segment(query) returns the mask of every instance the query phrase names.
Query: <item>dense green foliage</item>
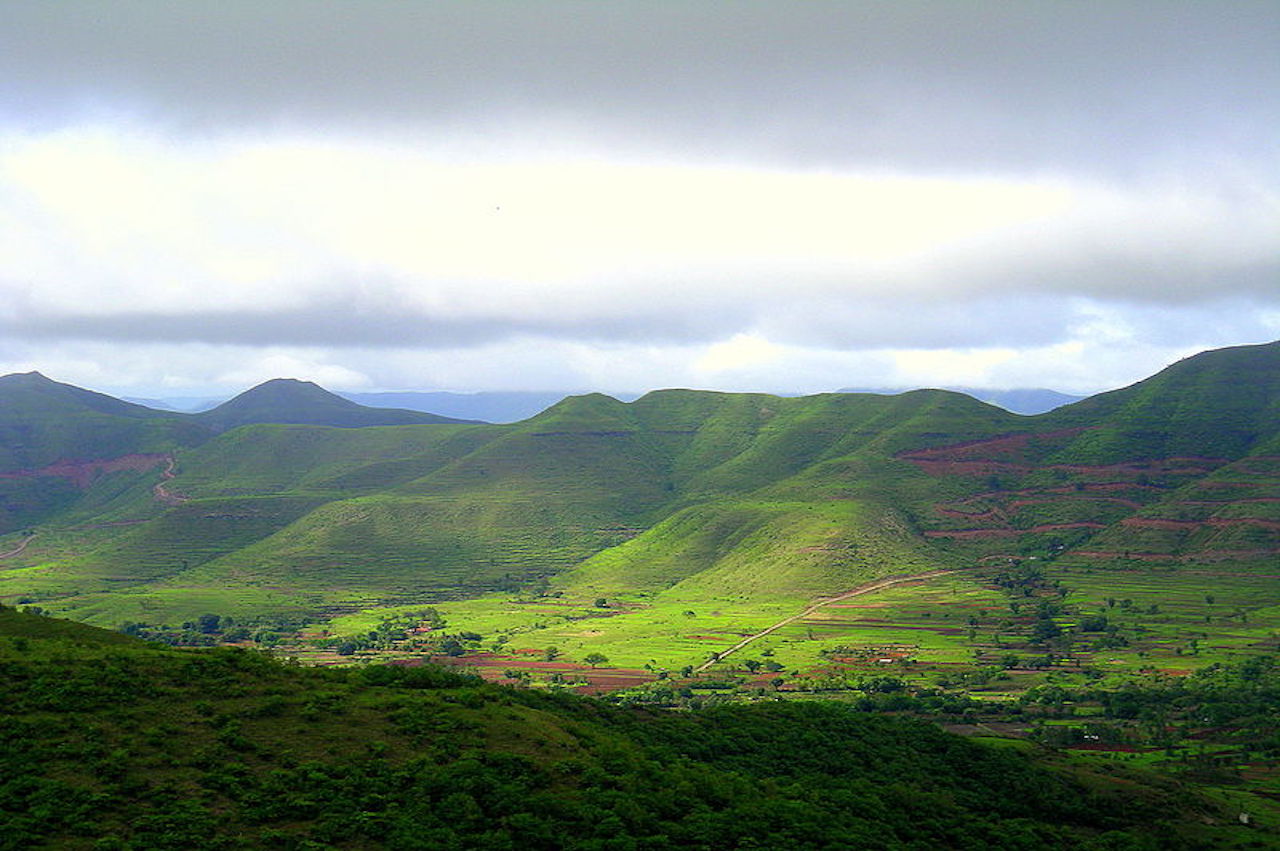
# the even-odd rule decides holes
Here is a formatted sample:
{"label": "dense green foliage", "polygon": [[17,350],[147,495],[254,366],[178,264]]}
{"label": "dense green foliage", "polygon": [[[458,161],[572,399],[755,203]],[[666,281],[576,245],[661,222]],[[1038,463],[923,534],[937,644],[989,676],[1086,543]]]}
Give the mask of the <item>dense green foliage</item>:
{"label": "dense green foliage", "polygon": [[75,625],[4,610],[0,614],[0,848],[277,848],[534,849],[911,848],[1196,848],[1237,835],[1218,808],[1187,790],[1132,771],[1079,772],[1030,754],[959,739],[921,722],[860,713],[844,705],[768,703],[683,713],[606,706],[588,699],[483,685],[470,677],[430,667],[322,670],[285,666],[248,651],[169,651]]}

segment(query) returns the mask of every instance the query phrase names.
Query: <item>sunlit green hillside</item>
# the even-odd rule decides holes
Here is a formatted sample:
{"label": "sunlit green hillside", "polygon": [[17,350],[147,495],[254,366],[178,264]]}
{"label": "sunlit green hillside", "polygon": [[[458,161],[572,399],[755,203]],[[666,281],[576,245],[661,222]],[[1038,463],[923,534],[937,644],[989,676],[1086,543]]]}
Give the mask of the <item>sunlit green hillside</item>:
{"label": "sunlit green hillside", "polygon": [[[1280,349],[1274,344],[1209,352],[1175,365],[1148,381],[1036,417],[1020,417],[953,392],[917,391],[896,396],[833,394],[799,398],[677,390],[653,392],[629,404],[598,394],[568,398],[529,420],[507,426],[440,424],[365,427],[259,424],[236,426],[193,447],[175,445],[126,469],[101,468],[79,479],[8,479],[14,494],[38,492],[44,513],[0,542],[0,599],[29,598],[53,610],[100,622],[182,622],[210,609],[243,617],[284,612],[326,616],[352,608],[458,600],[495,592],[555,593],[578,604],[613,595],[655,607],[683,600],[770,607],[799,605],[882,576],[977,565],[1008,558],[1147,559],[1181,566],[1199,558],[1234,559],[1250,570],[1280,551],[1272,494],[1280,482],[1275,462]],[[319,417],[331,401],[319,387],[284,381],[254,389],[222,415],[295,402]]]}

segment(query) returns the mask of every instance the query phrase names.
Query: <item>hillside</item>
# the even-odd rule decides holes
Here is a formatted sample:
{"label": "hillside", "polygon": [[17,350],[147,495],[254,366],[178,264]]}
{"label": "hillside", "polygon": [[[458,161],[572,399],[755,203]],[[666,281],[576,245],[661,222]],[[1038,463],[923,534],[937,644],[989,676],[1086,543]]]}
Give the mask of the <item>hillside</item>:
{"label": "hillside", "polygon": [[[309,383],[281,379],[260,385],[210,411],[195,415],[155,410],[45,378],[37,372],[0,376],[0,535],[53,522],[114,522],[125,519],[146,519],[155,513],[147,493],[171,470],[174,452],[198,446],[217,434],[251,423],[306,423],[350,428],[386,425],[463,422],[420,412],[369,408],[345,400]],[[116,498],[132,489],[133,497]]]}
{"label": "hillside", "polygon": [[1232,559],[1246,566],[1267,561],[1280,552],[1280,520],[1275,499],[1280,492],[1280,343],[1208,351],[1180,362],[1135,385],[1070,405],[1030,421],[1026,428],[978,441],[958,442],[899,454],[941,486],[957,488],[958,495],[933,501],[918,517],[923,533],[957,552],[1032,554],[1083,558],[1159,560],[1178,563]]}
{"label": "hillside", "polygon": [[187,416],[216,433],[244,425],[266,423],[326,425],[345,428],[375,426],[439,423],[459,423],[464,421],[422,412],[390,408],[370,408],[328,392],[314,383],[292,379],[273,379],[252,388],[210,410]]}
{"label": "hillside", "polygon": [[[992,559],[1027,558],[1105,564],[1124,560],[1179,565],[1228,559],[1253,572],[1280,552],[1277,466],[1280,347],[1275,344],[1203,353],[1133,386],[1034,417],[1018,416],[955,392],[915,391],[899,395],[835,394],[796,398],[683,390],[656,391],[628,404],[600,394],[572,397],[509,427],[453,424],[350,428],[269,424],[244,425],[176,453],[172,467],[119,472],[88,487],[30,544],[12,535],[7,546],[24,548],[0,562],[0,597],[30,597],[56,610],[107,624],[138,620],[174,624],[211,609],[232,614],[309,613],[313,618],[356,607],[458,600],[492,592],[542,591],[580,602],[609,596],[655,610],[689,600],[754,620],[883,576],[992,563]],[[219,408],[227,424],[289,399],[294,410],[326,411],[335,397],[302,382],[270,382]]]}
{"label": "hillside", "polygon": [[0,376],[0,474],[42,470],[58,462],[81,462],[168,451],[183,445],[193,445],[204,436],[201,428],[174,416],[51,380],[36,372]]}
{"label": "hillside", "polygon": [[439,391],[420,392],[414,391],[349,393],[341,394],[347,399],[371,407],[390,407],[421,411],[468,420],[476,420],[493,423],[512,423],[534,416],[564,398],[566,393],[526,391],[460,393]]}
{"label": "hillside", "polygon": [[[959,386],[948,386],[941,389],[964,394],[980,401],[1000,407],[1012,413],[1027,415],[1043,414],[1065,405],[1080,401],[1085,397],[1039,388],[990,389]],[[882,395],[896,395],[904,392],[908,392],[909,388],[869,388],[865,389],[843,388],[838,392],[847,393],[874,393]]]}
{"label": "hillside", "polygon": [[1167,849],[1210,847],[1253,838],[1228,809],[1191,789],[1137,770],[1070,763],[1043,751],[995,746],[961,739],[920,721],[861,712],[846,704],[768,702],[680,713],[610,706],[589,699],[498,687],[434,667],[372,667],[341,670],[288,667],[246,650],[176,651],[0,608],[1,737],[0,847],[266,848],[271,847],[503,848],[584,849],[613,848],[852,847],[1137,848],[1155,831]]}

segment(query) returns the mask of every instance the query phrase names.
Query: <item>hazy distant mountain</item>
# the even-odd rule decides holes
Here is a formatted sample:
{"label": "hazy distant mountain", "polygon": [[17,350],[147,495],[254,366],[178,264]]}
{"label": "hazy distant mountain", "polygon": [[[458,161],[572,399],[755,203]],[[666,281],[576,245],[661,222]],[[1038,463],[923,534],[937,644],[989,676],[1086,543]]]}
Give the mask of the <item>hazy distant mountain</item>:
{"label": "hazy distant mountain", "polygon": [[227,396],[214,397],[198,396],[181,396],[177,397],[153,398],[122,397],[127,401],[158,410],[185,413],[197,413],[213,409],[228,400]]}
{"label": "hazy distant mountain", "polygon": [[257,386],[206,412],[192,415],[192,419],[220,432],[242,425],[254,423],[307,424],[347,427],[474,422],[423,412],[384,407],[367,407],[329,392],[314,383],[292,379],[273,379]]}
{"label": "hazy distant mountain", "polygon": [[[1062,406],[1076,402],[1086,397],[1066,394],[1051,390],[1035,388],[1023,388],[1003,390],[949,386],[941,389],[962,393],[1017,414],[1032,415],[1048,412]],[[863,389],[845,388],[837,392],[854,393],[872,393],[884,395],[894,395],[905,392],[908,388],[884,389]]]}
{"label": "hazy distant mountain", "polygon": [[[445,416],[486,421],[492,423],[512,423],[537,415],[569,394],[565,392],[481,392],[473,393],[404,391],[400,392],[342,393],[343,397],[360,404],[375,407],[390,407],[429,412]],[[633,394],[610,394],[625,400],[634,398]]]}

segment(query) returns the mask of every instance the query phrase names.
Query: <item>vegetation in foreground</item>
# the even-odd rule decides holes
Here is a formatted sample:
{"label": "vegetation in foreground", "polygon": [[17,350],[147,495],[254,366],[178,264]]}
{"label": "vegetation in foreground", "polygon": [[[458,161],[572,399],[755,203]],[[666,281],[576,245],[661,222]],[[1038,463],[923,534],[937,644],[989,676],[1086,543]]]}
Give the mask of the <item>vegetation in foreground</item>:
{"label": "vegetation in foreground", "polygon": [[438,668],[379,666],[333,670],[287,666],[247,650],[173,650],[76,624],[0,609],[0,739],[0,847],[128,848],[683,849],[766,848],[1156,848],[1265,847],[1275,836],[1239,822],[1237,808],[1198,794],[1193,787],[1118,764],[1090,766],[1063,761],[1037,749],[999,747],[954,736],[919,721],[862,712],[846,704],[771,702],[685,711],[610,706],[587,698],[502,687]]}

